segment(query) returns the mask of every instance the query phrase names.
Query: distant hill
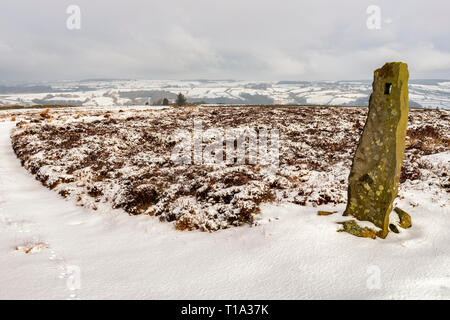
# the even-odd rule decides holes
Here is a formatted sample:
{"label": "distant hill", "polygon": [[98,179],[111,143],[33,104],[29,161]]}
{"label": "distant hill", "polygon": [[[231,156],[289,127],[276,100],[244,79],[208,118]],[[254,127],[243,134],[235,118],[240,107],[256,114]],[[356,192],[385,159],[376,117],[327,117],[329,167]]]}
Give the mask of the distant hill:
{"label": "distant hill", "polygon": [[[335,81],[262,81],[222,80],[137,80],[115,79],[86,79],[81,81],[66,81],[47,83],[38,83],[15,85],[1,84],[0,89],[0,105],[7,105],[18,104],[22,105],[66,103],[77,105],[89,106],[154,104],[165,98],[173,100],[178,93],[183,93],[187,98],[189,102],[203,102],[209,104],[246,104],[250,105],[259,104],[293,104],[359,106],[367,106],[372,87],[370,80]],[[450,80],[430,79],[421,80],[412,79],[409,86],[411,108],[431,108],[450,109]]]}

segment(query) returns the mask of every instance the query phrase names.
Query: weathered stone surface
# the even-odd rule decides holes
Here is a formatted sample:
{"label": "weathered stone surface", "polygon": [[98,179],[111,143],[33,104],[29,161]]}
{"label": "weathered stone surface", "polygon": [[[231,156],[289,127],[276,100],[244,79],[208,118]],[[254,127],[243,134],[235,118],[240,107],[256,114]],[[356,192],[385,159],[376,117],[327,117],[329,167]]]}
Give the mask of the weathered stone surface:
{"label": "weathered stone surface", "polygon": [[397,207],[394,210],[397,214],[400,220],[400,224],[399,222],[400,227],[404,228],[405,229],[410,228],[412,225],[411,216],[403,210]]}
{"label": "weathered stone surface", "polygon": [[377,233],[373,230],[367,227],[363,227],[359,226],[355,220],[351,220],[343,222],[339,222],[343,227],[344,228],[338,230],[338,232],[346,232],[359,237],[369,238],[376,239]]}
{"label": "weathered stone surface", "polygon": [[362,221],[369,221],[382,229],[378,235],[383,238],[387,236],[389,223],[389,214],[392,210],[393,201],[397,195],[400,174],[405,147],[405,139],[408,117],[408,79],[409,75],[407,64],[399,62],[386,63],[382,68],[376,70],[374,74],[373,91],[369,103],[369,111],[364,130],[355,153],[349,179],[347,207],[343,215],[350,215]]}

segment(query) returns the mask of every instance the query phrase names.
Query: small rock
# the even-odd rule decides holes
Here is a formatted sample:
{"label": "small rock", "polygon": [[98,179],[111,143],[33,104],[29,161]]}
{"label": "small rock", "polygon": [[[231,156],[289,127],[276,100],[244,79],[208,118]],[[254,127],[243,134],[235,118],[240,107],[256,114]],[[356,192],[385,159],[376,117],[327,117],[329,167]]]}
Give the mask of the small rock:
{"label": "small rock", "polygon": [[389,229],[393,232],[398,234],[399,232],[398,228],[393,224],[389,224]]}
{"label": "small rock", "polygon": [[413,225],[412,224],[411,216],[403,210],[397,207],[395,207],[394,211],[396,212],[400,220],[400,224],[399,222],[400,227],[404,228],[405,229],[409,228]]}
{"label": "small rock", "polygon": [[340,222],[338,224],[342,224],[343,228],[338,230],[338,232],[346,232],[358,237],[360,237],[376,239],[377,234],[376,233],[373,229],[367,227],[361,228],[363,227],[359,226],[355,220],[348,220],[350,221]]}
{"label": "small rock", "polygon": [[324,216],[331,215],[335,213],[337,213],[337,211],[318,211],[318,215],[320,216]]}

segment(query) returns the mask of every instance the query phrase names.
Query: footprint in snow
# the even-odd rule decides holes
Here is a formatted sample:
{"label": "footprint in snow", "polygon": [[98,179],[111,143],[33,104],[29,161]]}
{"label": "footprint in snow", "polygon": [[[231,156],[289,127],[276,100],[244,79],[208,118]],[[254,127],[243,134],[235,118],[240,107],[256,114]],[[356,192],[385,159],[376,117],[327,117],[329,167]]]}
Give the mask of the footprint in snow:
{"label": "footprint in snow", "polygon": [[59,257],[57,253],[54,250],[50,251],[50,255],[49,259],[57,264],[58,278],[62,280],[65,280],[65,284],[69,292],[69,294],[66,300],[79,300],[79,291],[81,288],[81,271],[80,267],[73,265],[68,264],[64,258]]}
{"label": "footprint in snow", "polygon": [[75,220],[73,221],[71,221],[67,223],[67,225],[74,226],[80,225],[85,223],[85,221],[81,221]]}

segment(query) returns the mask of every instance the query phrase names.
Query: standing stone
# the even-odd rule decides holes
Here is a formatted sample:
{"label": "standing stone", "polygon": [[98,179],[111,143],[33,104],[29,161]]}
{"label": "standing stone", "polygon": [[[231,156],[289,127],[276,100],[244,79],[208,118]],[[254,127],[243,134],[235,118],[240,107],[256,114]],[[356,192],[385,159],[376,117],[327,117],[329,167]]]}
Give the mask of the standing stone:
{"label": "standing stone", "polygon": [[387,63],[374,72],[373,92],[370,98],[368,115],[363,132],[354,156],[349,178],[347,207],[343,215],[351,215],[361,221],[370,221],[383,230],[377,234],[384,239],[388,233],[389,215],[392,210],[392,204],[398,192],[398,186],[405,146],[405,139],[408,117],[408,79],[409,75],[407,64],[400,62]]}

